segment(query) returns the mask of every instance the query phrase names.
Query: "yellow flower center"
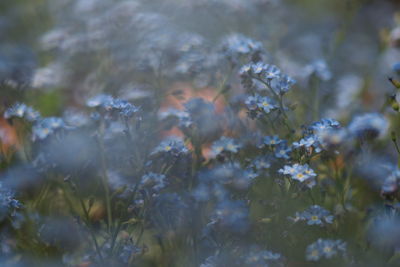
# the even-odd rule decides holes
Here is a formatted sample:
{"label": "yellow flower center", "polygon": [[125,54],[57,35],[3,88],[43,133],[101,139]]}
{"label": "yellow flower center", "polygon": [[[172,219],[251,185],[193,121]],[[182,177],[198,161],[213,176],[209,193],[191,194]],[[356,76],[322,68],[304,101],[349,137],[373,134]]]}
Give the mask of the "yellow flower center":
{"label": "yellow flower center", "polygon": [[235,146],[232,144],[228,144],[227,147],[229,150],[235,150]]}
{"label": "yellow flower center", "polygon": [[315,257],[319,255],[319,254],[318,250],[313,250],[311,253],[312,256]]}

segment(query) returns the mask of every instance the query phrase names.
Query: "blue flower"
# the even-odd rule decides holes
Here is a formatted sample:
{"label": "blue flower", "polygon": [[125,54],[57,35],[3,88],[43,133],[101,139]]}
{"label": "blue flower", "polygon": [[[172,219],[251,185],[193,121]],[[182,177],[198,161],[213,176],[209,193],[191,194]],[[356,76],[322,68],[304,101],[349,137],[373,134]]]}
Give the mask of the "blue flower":
{"label": "blue flower", "polygon": [[279,68],[274,65],[267,64],[262,62],[256,62],[258,63],[253,63],[247,64],[241,67],[239,71],[240,75],[248,75],[251,77],[258,77],[261,79],[269,81],[273,79],[277,79],[280,78],[281,72]]}
{"label": "blue flower", "polygon": [[251,72],[251,73],[259,75],[265,72],[266,68],[268,68],[268,64],[262,63],[264,62],[256,62],[258,63],[254,63],[250,64]]}
{"label": "blue flower", "polygon": [[251,95],[246,98],[245,103],[246,107],[251,111],[254,111],[258,109],[259,95]]}
{"label": "blue flower", "polygon": [[111,109],[113,105],[114,99],[111,95],[103,94],[99,94],[101,95],[97,95],[89,99],[86,103],[87,106],[90,107],[94,108],[99,107],[105,108],[107,111],[107,109]]}
{"label": "blue flower", "polygon": [[332,74],[328,67],[327,63],[323,60],[320,59],[313,62],[310,65],[306,66],[305,71],[309,76],[314,75],[323,81],[327,81],[331,79],[332,78]]}
{"label": "blue flower", "polygon": [[333,119],[326,119],[324,118],[319,121],[315,122],[309,126],[309,129],[314,133],[318,133],[319,131],[323,131],[329,129],[334,129],[340,127],[340,123],[337,121]]}
{"label": "blue flower", "polygon": [[259,97],[258,100],[257,106],[266,113],[270,113],[270,111],[278,108],[278,107],[271,98],[264,96],[266,97]]}
{"label": "blue flower", "polygon": [[162,153],[166,153],[171,154],[175,156],[180,156],[181,154],[185,154],[189,151],[182,140],[179,137],[171,136],[162,141],[152,152],[151,154],[153,155]]}
{"label": "blue flower", "polygon": [[123,245],[120,252],[119,253],[118,257],[124,264],[128,264],[130,260],[136,256],[140,255],[144,253],[143,248],[137,246],[131,243],[128,243]]}
{"label": "blue flower", "polygon": [[271,158],[268,156],[260,156],[256,158],[255,158],[251,164],[251,166],[257,170],[263,170],[267,169],[271,167]]}
{"label": "blue flower", "polygon": [[385,136],[387,132],[389,127],[389,123],[387,119],[382,115],[378,113],[368,113],[361,115],[357,116],[353,119],[348,127],[349,133],[357,137],[364,138],[379,138]]}
{"label": "blue flower", "polygon": [[89,99],[86,103],[88,107],[99,108],[101,108],[108,112],[115,111],[119,112],[119,114],[125,117],[131,117],[140,110],[140,109],[127,101],[120,99],[116,99],[114,98],[110,95],[105,94],[101,94]]}
{"label": "blue flower", "polygon": [[185,128],[189,128],[193,123],[193,122],[188,112],[172,108],[170,108],[166,110],[159,113],[159,117],[161,121],[170,117],[174,117],[177,118],[179,123],[178,123],[180,127]]}
{"label": "blue flower", "polygon": [[131,117],[140,110],[140,109],[127,101],[119,99],[114,99],[112,106],[113,109],[118,111],[122,116],[127,117]]}
{"label": "blue flower", "polygon": [[290,175],[292,179],[304,183],[309,187],[311,188],[315,185],[314,181],[314,177],[316,176],[315,172],[306,164],[302,165],[296,163],[291,166],[290,165],[286,165],[281,169],[277,171],[285,175]]}
{"label": "blue flower", "polygon": [[292,151],[292,149],[291,148],[287,146],[286,142],[281,142],[275,147],[274,154],[276,158],[281,158],[288,159],[290,158],[290,154]]}
{"label": "blue flower", "polygon": [[243,55],[249,55],[254,53],[259,52],[262,50],[262,44],[259,42],[253,40],[243,35],[239,34],[231,34],[224,39],[222,43],[222,50],[228,57],[233,59],[236,60],[238,56]]}
{"label": "blue flower", "polygon": [[263,140],[263,142],[265,145],[269,145],[274,146],[279,144],[283,142],[283,140],[281,139],[276,135],[272,136],[265,136]]}
{"label": "blue flower", "polygon": [[63,114],[63,119],[68,126],[73,127],[78,127],[87,126],[90,122],[90,117],[87,115],[74,109],[67,109]]}
{"label": "blue flower", "polygon": [[50,117],[43,119],[35,124],[32,129],[33,134],[32,138],[34,141],[38,140],[42,140],[46,139],[49,135],[53,134],[56,130],[61,129],[66,127],[63,120],[61,118],[55,117]]}
{"label": "blue flower", "polygon": [[333,129],[329,129],[321,131],[318,134],[318,138],[319,142],[322,146],[325,149],[334,148],[340,145],[345,142],[348,136],[348,132],[344,129],[339,129],[335,128]]}
{"label": "blue flower", "polygon": [[244,256],[244,263],[248,266],[271,266],[280,266],[283,264],[280,262],[282,258],[281,254],[272,252],[273,251],[265,250],[261,250],[257,248],[252,248],[252,249],[248,254]]}
{"label": "blue flower", "polygon": [[283,95],[287,93],[296,82],[294,79],[287,75],[281,74],[278,79],[274,80],[271,84],[271,85],[275,92],[281,95]]}
{"label": "blue flower", "polygon": [[270,98],[266,96],[261,96],[257,94],[253,95],[251,95],[246,98],[245,103],[246,106],[249,111],[249,116],[253,118],[255,118],[261,116],[261,112],[267,113],[267,114],[271,112],[273,110],[277,109],[278,107],[274,101]]}
{"label": "blue flower", "polygon": [[306,259],[310,261],[317,261],[321,259],[321,258],[325,258],[329,259],[336,255],[340,253],[344,254],[346,251],[346,243],[341,240],[322,239],[320,238],[315,242],[309,245],[306,250]]}
{"label": "blue flower", "polygon": [[393,71],[397,73],[398,74],[400,74],[400,62],[395,63],[392,67]]}
{"label": "blue flower", "polygon": [[210,174],[215,181],[226,186],[230,186],[238,190],[248,189],[252,182],[257,176],[255,172],[249,169],[245,170],[240,167],[239,163],[234,162],[232,163],[227,163],[219,166],[213,169]]}
{"label": "blue flower", "polygon": [[4,118],[7,119],[14,118],[12,117],[18,118],[22,118],[27,120],[31,122],[37,121],[40,117],[40,113],[32,108],[22,103],[16,103],[11,107],[7,109],[4,113]]}
{"label": "blue flower", "polygon": [[152,173],[154,172],[149,172],[142,177],[140,185],[144,190],[145,188],[150,189],[154,191],[158,191],[165,187],[166,185],[165,181],[166,177],[166,176],[162,174]]}
{"label": "blue flower", "polygon": [[11,190],[7,188],[0,182],[0,221],[2,221],[8,216],[9,216],[13,217],[16,213],[17,210],[22,207],[22,205],[19,201],[14,198],[15,193]]}
{"label": "blue flower", "polygon": [[265,79],[269,80],[281,78],[281,72],[279,68],[274,65],[265,65],[264,68],[263,75]]}
{"label": "blue flower", "polygon": [[217,156],[224,152],[237,153],[242,146],[242,145],[237,143],[234,139],[223,136],[218,140],[216,141],[212,144],[212,154],[215,156]]}
{"label": "blue flower", "polygon": [[321,152],[322,149],[321,149],[318,138],[315,135],[311,135],[304,138],[297,142],[294,142],[292,146],[297,149],[303,147],[309,149],[312,147],[314,147],[314,151],[317,153]]}
{"label": "blue flower", "polygon": [[383,181],[381,186],[381,190],[382,194],[387,195],[393,194],[394,193],[398,190],[400,182],[400,170],[397,168],[395,168]]}
{"label": "blue flower", "polygon": [[218,203],[216,208],[212,217],[212,224],[217,224],[223,228],[230,231],[237,232],[244,232],[248,230],[249,224],[248,216],[249,212],[248,208],[244,201],[236,200],[225,200]]}
{"label": "blue flower", "polygon": [[317,225],[322,226],[325,224],[332,224],[333,222],[334,216],[330,214],[330,212],[323,208],[317,205],[312,205],[306,210],[301,213],[300,212],[300,217],[303,220],[307,221],[308,226],[309,225]]}

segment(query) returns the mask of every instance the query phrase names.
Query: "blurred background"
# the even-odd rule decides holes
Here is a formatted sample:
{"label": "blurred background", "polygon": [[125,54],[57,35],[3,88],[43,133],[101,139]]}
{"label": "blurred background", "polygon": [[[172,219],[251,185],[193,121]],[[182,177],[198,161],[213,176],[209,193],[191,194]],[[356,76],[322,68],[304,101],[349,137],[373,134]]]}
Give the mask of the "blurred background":
{"label": "blurred background", "polygon": [[[325,117],[336,119],[345,125],[351,121],[354,114],[379,111],[392,118],[393,129],[400,123],[387,101],[395,90],[387,77],[400,78],[400,1],[390,0],[0,0],[0,114],[17,102],[23,102],[39,111],[43,117],[58,116],[82,131],[64,136],[61,143],[56,137],[40,148],[37,158],[29,158],[29,152],[22,149],[28,142],[21,137],[20,126],[0,117],[1,162],[0,169],[2,181],[14,189],[20,190],[30,212],[28,217],[41,227],[1,232],[2,253],[7,254],[8,246],[30,251],[28,258],[46,258],[51,266],[63,266],[61,262],[74,262],[66,266],[97,266],[83,256],[72,255],[89,235],[75,224],[79,217],[68,214],[66,206],[81,207],[79,201],[66,202],[60,181],[69,179],[71,169],[85,178],[80,185],[85,203],[91,203],[90,222],[101,240],[106,218],[106,208],[102,200],[94,201],[90,198],[101,199],[94,185],[102,152],[93,133],[84,127],[92,123],[87,107],[88,99],[103,93],[126,100],[140,107],[143,117],[131,129],[141,124],[145,131],[132,137],[139,154],[132,157],[146,168],[154,163],[164,171],[169,169],[158,162],[140,162],[164,137],[172,135],[184,136],[185,132],[160,122],[169,108],[185,109],[200,121],[201,136],[207,145],[200,153],[209,159],[211,143],[223,133],[252,143],[254,123],[248,127],[239,123],[247,115],[241,110],[245,91],[239,72],[241,66],[248,63],[241,55],[247,53],[248,46],[254,48],[264,61],[275,65],[296,80],[295,88],[288,97],[294,120],[300,128],[290,138],[299,137],[304,126]],[[155,205],[160,217],[169,219],[166,225],[157,226],[157,216],[151,217],[151,227],[161,229],[162,234],[156,235],[151,228],[144,235],[150,247],[155,248],[141,266],[187,266],[188,245],[171,228],[182,228],[183,235],[190,233],[187,208],[179,196],[168,191]],[[136,165],[125,167],[126,147],[123,128],[127,122],[109,126],[118,135],[109,139],[107,159],[114,170],[105,170],[110,179],[109,187],[116,195],[126,180],[143,174]],[[368,205],[382,204],[379,193],[382,180],[378,184],[355,181],[361,192],[354,204],[354,213],[343,215],[339,233],[351,239],[365,234],[354,222],[363,221],[371,212]],[[387,164],[396,166],[397,152],[390,142],[378,143],[376,154],[360,149],[353,162],[359,177],[388,177],[390,172],[380,166]],[[309,235],[308,241],[279,240],[279,221],[276,232],[255,227],[252,234],[239,241],[246,242],[261,235],[258,241],[273,240],[284,255],[290,257],[288,266],[312,266],[304,260],[304,247],[319,236],[332,234],[322,230]],[[266,194],[273,196],[269,208],[282,207],[281,219],[286,222],[286,214],[294,214],[295,198],[284,204],[275,200],[279,192],[264,182],[249,195],[260,201],[251,208],[251,216],[255,218],[265,217]],[[377,240],[386,228],[395,233],[393,242],[398,249],[397,219],[383,222],[371,230],[371,240]],[[174,164],[170,175],[175,179],[171,191],[183,185],[179,175],[191,171],[191,159]],[[353,245],[365,263],[371,260],[371,266],[381,266],[390,256],[373,251],[369,258],[361,256],[366,248],[355,241]],[[323,177],[329,177],[333,165],[322,160],[316,165]],[[176,242],[178,248],[158,245],[164,235]],[[40,232],[40,240],[47,245],[43,249],[27,233]],[[215,103],[215,113],[208,102],[187,102],[195,96]],[[222,213],[242,209],[241,205],[220,208]],[[326,204],[333,210],[336,204],[334,192]],[[128,258],[147,250],[143,246],[139,251],[129,250]],[[346,166],[346,157],[333,162],[341,167]],[[36,169],[31,166],[45,162],[48,169]],[[303,235],[303,229],[294,229],[294,234]],[[290,246],[302,248],[293,252]],[[254,151],[245,151],[253,157]],[[8,235],[18,236],[16,241]],[[96,98],[91,105],[96,108]]]}

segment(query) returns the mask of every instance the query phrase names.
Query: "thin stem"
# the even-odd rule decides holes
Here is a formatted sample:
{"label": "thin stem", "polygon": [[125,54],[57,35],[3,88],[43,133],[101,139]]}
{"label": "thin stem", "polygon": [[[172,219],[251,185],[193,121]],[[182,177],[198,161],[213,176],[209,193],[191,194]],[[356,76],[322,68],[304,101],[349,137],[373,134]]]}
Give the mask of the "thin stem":
{"label": "thin stem", "polygon": [[398,154],[399,156],[400,154],[400,150],[396,140],[392,140],[395,146],[396,150]]}
{"label": "thin stem", "polygon": [[[102,255],[101,250],[96,238],[95,234],[93,230],[89,224],[90,220],[90,217],[89,212],[85,205],[83,200],[79,193],[80,192],[75,192],[82,209],[84,214],[84,220],[83,220],[87,228],[88,229],[92,239],[95,246],[96,253],[97,253],[101,262],[101,265],[104,266],[104,259]],[[61,188],[64,192],[64,197],[69,205],[71,210],[73,211],[73,206],[70,200],[67,196],[67,190],[63,184],[60,184]]]}
{"label": "thin stem", "polygon": [[283,100],[282,96],[278,95],[273,89],[270,84],[259,78],[255,77],[252,77],[259,81],[266,86],[269,90],[274,96],[279,104],[279,109],[280,107],[281,112],[285,119],[284,123],[287,127],[289,131],[292,131],[291,123],[288,116],[285,111],[284,105],[283,104]]}
{"label": "thin stem", "polygon": [[102,135],[101,137],[100,135],[98,142],[99,140],[100,152],[101,160],[101,164],[102,180],[101,178],[103,188],[105,193],[106,209],[107,213],[108,229],[109,234],[112,226],[112,224],[111,201],[109,188],[108,185],[108,181],[107,168],[106,161],[104,144]]}

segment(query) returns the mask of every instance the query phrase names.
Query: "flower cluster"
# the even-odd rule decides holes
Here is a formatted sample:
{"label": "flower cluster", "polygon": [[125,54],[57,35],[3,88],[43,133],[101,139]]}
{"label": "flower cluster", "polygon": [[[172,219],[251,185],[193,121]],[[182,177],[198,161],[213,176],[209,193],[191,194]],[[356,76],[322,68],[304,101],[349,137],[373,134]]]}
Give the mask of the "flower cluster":
{"label": "flower cluster", "polygon": [[296,163],[297,164],[289,165],[285,165],[281,170],[280,168],[279,173],[286,175],[290,175],[291,178],[305,184],[306,186],[312,188],[316,184],[315,180],[316,174],[313,169],[311,169],[308,165],[308,164],[301,165]]}
{"label": "flower cluster", "polygon": [[39,119],[41,114],[32,108],[22,103],[16,103],[11,107],[4,112],[4,118],[8,119],[15,118],[22,118],[27,120],[31,122],[33,122]]}
{"label": "flower cluster", "polygon": [[109,95],[107,95],[101,94],[89,99],[86,103],[88,107],[94,108],[98,108],[108,112],[112,112],[113,111],[118,112],[121,116],[128,117],[128,118],[133,116],[133,115],[139,111],[139,108],[135,106],[127,101],[120,99],[116,99]]}
{"label": "flower cluster", "polygon": [[334,217],[334,216],[330,214],[330,212],[323,208],[317,205],[312,205],[306,210],[302,212],[296,212],[295,217],[289,217],[289,219],[295,222],[302,221],[306,221],[308,225],[316,225],[323,226],[327,224],[332,224]]}
{"label": "flower cluster", "polygon": [[313,261],[317,261],[323,258],[329,259],[340,254],[344,254],[346,251],[346,243],[341,240],[322,239],[318,239],[317,241],[311,244],[307,247],[306,256],[308,260]]}
{"label": "flower cluster", "polygon": [[[380,6],[363,0],[349,6],[338,1],[317,5],[313,1],[235,0],[168,1],[156,0],[32,0],[22,4],[17,1],[5,1],[0,23],[0,36],[4,42],[0,46],[0,89],[3,105],[0,112],[0,266],[196,266],[207,267],[230,266],[365,266],[400,266],[397,253],[400,249],[400,177],[399,112],[400,66],[396,59],[400,45],[400,25],[395,18],[395,1],[386,1]],[[308,16],[311,10],[320,16]],[[384,20],[378,18],[388,13]]]}

